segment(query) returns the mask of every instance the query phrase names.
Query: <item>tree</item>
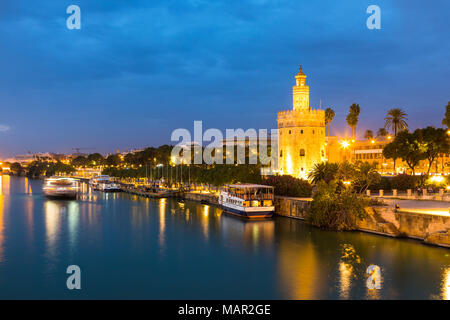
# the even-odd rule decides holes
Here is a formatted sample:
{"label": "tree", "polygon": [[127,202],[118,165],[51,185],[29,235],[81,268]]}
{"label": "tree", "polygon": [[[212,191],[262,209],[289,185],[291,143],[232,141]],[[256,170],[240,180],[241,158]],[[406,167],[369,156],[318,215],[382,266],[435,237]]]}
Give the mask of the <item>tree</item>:
{"label": "tree", "polygon": [[102,165],[104,163],[104,159],[102,155],[98,153],[92,153],[94,154],[89,154],[87,158],[88,162],[89,165],[94,166]]}
{"label": "tree", "polygon": [[350,107],[349,109],[349,113],[346,118],[347,123],[351,129],[351,136],[352,138],[356,138],[356,127],[358,123],[359,120],[360,108],[359,104],[357,104],[353,103]]}
{"label": "tree", "polygon": [[313,169],[309,172],[308,177],[308,179],[310,179],[312,183],[316,184],[320,181],[324,181],[327,183],[334,179],[338,171],[339,167],[337,163],[321,162],[323,163],[318,163],[314,165]]}
{"label": "tree", "polygon": [[374,137],[373,131],[371,130],[366,130],[364,135],[365,139],[369,140],[369,141],[373,139]]}
{"label": "tree", "polygon": [[385,118],[385,128],[393,131],[395,137],[398,133],[399,132],[408,128],[407,119],[407,114],[399,108],[394,108],[389,110],[386,117]]}
{"label": "tree", "polygon": [[79,156],[71,160],[71,165],[75,167],[84,167],[88,166],[89,162],[86,157],[83,156]]}
{"label": "tree", "polygon": [[445,154],[449,153],[450,144],[449,143],[449,138],[445,130],[441,128],[436,129],[436,128],[430,126],[423,129],[417,129],[416,131],[418,136],[422,138],[422,142],[425,146],[425,154],[428,161],[428,167],[427,174],[429,174],[431,167],[433,163],[437,158],[441,154]]}
{"label": "tree", "polygon": [[12,163],[10,167],[10,171],[15,175],[21,175],[23,171],[23,168],[20,163],[16,162],[14,163]]}
{"label": "tree", "polygon": [[387,130],[384,128],[379,128],[379,130],[377,132],[377,137],[386,137],[388,134]]}
{"label": "tree", "polygon": [[449,130],[450,128],[450,103],[449,101],[446,107],[446,110],[444,118],[442,121],[442,125],[446,126]]}
{"label": "tree", "polygon": [[325,123],[327,126],[327,135],[328,137],[330,133],[330,129],[331,123],[332,121],[335,116],[335,113],[333,109],[329,108],[328,107],[325,111]]}
{"label": "tree", "polygon": [[261,183],[272,186],[274,187],[274,191],[276,195],[284,196],[301,197],[310,197],[312,193],[312,187],[310,183],[306,180],[300,179],[287,175],[281,175],[283,176],[278,175],[274,176],[270,176]]}
{"label": "tree", "polygon": [[369,186],[377,184],[381,181],[381,175],[377,172],[376,168],[376,164],[371,164],[368,162],[361,162],[355,165],[355,174],[354,172],[355,177],[353,182],[354,186],[360,194],[366,191]]}
{"label": "tree", "polygon": [[105,163],[108,165],[112,166],[116,166],[120,164],[121,163],[121,159],[119,155],[117,154],[111,154],[105,159]]}
{"label": "tree", "polygon": [[334,230],[352,230],[356,229],[358,220],[364,219],[367,215],[365,208],[367,206],[367,202],[364,198],[359,196],[352,188],[341,188],[337,181],[332,181],[328,184],[322,181],[317,185],[317,191],[314,195],[309,210],[307,218],[308,222],[315,226]]}
{"label": "tree", "polygon": [[412,170],[412,174],[415,175],[415,168],[421,160],[426,159],[426,147],[423,141],[420,130],[416,130],[413,134],[406,131],[399,132],[393,142],[389,143],[383,150],[383,154],[385,154],[385,149],[390,145],[392,146],[388,147],[395,149],[397,156],[403,160],[408,166]]}

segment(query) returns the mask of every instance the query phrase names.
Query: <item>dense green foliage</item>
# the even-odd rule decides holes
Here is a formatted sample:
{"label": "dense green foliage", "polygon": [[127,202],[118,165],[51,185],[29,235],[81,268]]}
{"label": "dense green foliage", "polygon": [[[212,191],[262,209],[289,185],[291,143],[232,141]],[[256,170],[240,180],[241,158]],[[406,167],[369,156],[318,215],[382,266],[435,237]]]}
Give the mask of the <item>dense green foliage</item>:
{"label": "dense green foliage", "polygon": [[399,190],[404,191],[408,189],[414,189],[416,186],[416,180],[413,176],[406,174],[401,174],[394,176],[391,181],[391,185],[392,189],[396,189]]}
{"label": "dense green foliage", "polygon": [[162,166],[156,167],[144,166],[136,168],[114,168],[116,167],[105,168],[102,173],[115,177],[126,178],[150,178],[158,180],[163,179],[167,181],[188,183],[207,184],[218,186],[231,183],[261,183],[260,165],[194,165]]}
{"label": "dense green foliage", "polygon": [[312,193],[312,187],[310,183],[306,180],[300,179],[287,175],[283,175],[281,176],[277,175],[275,176],[270,176],[263,180],[263,184],[269,185],[274,187],[274,191],[276,195],[284,196],[299,197],[310,197]]}
{"label": "dense green foliage", "polygon": [[351,188],[342,187],[338,181],[334,180],[329,183],[322,181],[317,184],[317,190],[314,195],[310,206],[309,213],[307,217],[308,222],[318,227],[334,230],[353,230],[357,228],[357,221],[365,218],[367,214],[364,208],[368,204],[367,200],[360,196]]}
{"label": "dense green foliage", "polygon": [[337,180],[339,184],[344,184],[344,182],[351,185],[353,189],[359,193],[363,193],[371,185],[377,184],[382,178],[376,170],[376,165],[365,162],[360,162],[353,164],[346,162],[339,164],[326,162],[317,164],[314,166],[308,177],[315,185],[322,181],[329,183],[334,180]]}
{"label": "dense green foliage", "polygon": [[59,162],[53,163],[55,162],[35,161],[31,163],[27,166],[26,175],[30,177],[48,176],[52,176],[58,173],[68,174],[73,172],[76,170],[72,166]]}
{"label": "dense green foliage", "polygon": [[408,166],[411,170],[413,175],[416,167],[421,160],[428,160],[428,174],[433,163],[440,154],[444,154],[450,152],[450,147],[449,138],[445,130],[441,128],[428,127],[423,129],[418,129],[411,133],[404,131],[399,132],[393,141],[385,146],[383,150],[384,158],[393,159],[401,158]]}

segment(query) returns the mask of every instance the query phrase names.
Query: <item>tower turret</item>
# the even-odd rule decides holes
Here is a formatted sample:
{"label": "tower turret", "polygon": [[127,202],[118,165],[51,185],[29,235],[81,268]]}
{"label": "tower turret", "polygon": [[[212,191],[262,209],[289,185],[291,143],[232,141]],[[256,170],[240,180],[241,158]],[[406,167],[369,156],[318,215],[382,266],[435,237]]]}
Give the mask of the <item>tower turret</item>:
{"label": "tower turret", "polygon": [[296,110],[309,110],[309,88],[310,87],[305,84],[306,80],[306,76],[303,71],[301,65],[299,71],[295,77],[296,79],[296,86],[293,87],[293,109]]}

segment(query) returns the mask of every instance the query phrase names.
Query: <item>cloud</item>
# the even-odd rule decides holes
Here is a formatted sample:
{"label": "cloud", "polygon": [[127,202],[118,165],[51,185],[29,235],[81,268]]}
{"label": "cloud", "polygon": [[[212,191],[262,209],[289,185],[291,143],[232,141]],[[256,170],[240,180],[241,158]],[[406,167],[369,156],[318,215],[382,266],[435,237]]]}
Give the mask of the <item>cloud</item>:
{"label": "cloud", "polygon": [[0,124],[0,132],[6,132],[10,130],[10,126]]}

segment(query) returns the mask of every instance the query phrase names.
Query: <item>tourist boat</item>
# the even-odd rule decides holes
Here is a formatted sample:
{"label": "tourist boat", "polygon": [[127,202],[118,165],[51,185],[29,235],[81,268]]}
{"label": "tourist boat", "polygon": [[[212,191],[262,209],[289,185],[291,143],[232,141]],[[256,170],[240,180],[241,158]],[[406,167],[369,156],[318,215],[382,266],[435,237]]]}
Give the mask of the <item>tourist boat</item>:
{"label": "tourist boat", "polygon": [[120,184],[110,181],[102,181],[104,182],[99,182],[97,185],[97,190],[105,192],[118,192],[122,191]]}
{"label": "tourist boat", "polygon": [[107,175],[99,175],[89,180],[89,185],[95,190],[100,190],[100,185],[105,183],[109,183],[110,181],[110,177]]}
{"label": "tourist boat", "polygon": [[44,180],[44,185],[43,190],[46,197],[50,198],[61,199],[75,199],[77,195],[78,189],[78,185],[77,180],[72,178],[60,177],[52,177]]}
{"label": "tourist boat", "polygon": [[224,212],[251,219],[264,218],[271,218],[275,210],[273,203],[274,197],[274,188],[270,186],[251,184],[230,184],[221,188],[219,196],[219,204],[222,208]]}

